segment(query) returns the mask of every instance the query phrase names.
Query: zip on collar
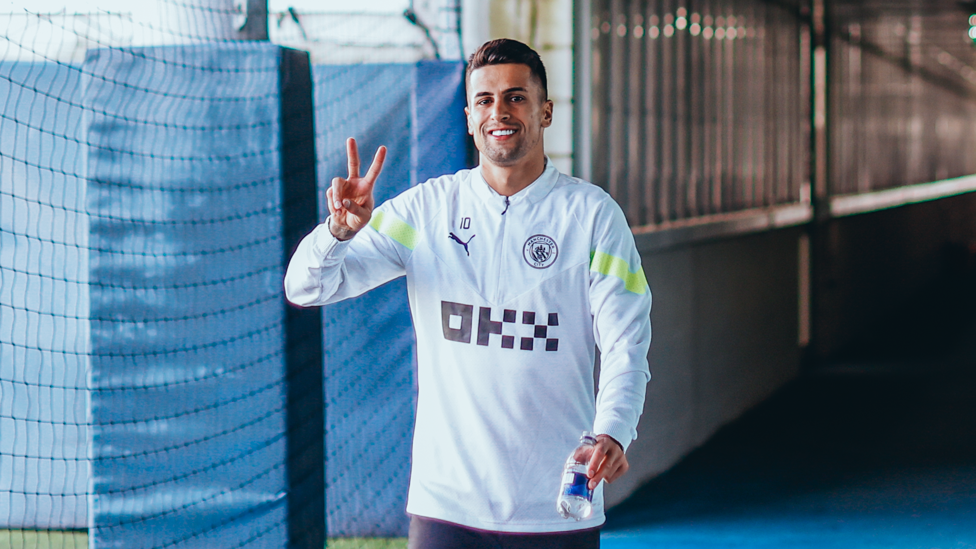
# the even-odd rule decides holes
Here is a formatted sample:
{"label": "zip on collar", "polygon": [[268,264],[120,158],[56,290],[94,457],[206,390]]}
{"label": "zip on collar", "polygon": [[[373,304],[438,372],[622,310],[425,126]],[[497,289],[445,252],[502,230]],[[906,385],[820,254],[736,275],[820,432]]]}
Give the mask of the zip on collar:
{"label": "zip on collar", "polygon": [[523,200],[528,200],[530,204],[542,199],[552,189],[559,177],[559,173],[547,157],[545,171],[537,180],[511,197],[504,197],[498,193],[485,181],[481,171],[481,166],[476,167],[472,172],[473,180],[472,190],[481,200],[490,205],[490,209],[498,213],[506,212],[511,203],[519,203]]}

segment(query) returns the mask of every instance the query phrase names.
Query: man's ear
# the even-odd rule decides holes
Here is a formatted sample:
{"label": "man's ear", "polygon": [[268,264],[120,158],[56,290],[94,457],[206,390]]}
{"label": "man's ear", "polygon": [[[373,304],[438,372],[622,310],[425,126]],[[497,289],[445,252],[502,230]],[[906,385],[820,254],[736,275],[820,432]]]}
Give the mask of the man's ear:
{"label": "man's ear", "polygon": [[470,136],[474,134],[474,130],[472,126],[471,115],[469,109],[465,106],[464,110],[466,117],[467,130]]}
{"label": "man's ear", "polygon": [[543,112],[542,127],[547,128],[551,126],[553,115],[553,102],[550,100],[546,100],[543,108]]}

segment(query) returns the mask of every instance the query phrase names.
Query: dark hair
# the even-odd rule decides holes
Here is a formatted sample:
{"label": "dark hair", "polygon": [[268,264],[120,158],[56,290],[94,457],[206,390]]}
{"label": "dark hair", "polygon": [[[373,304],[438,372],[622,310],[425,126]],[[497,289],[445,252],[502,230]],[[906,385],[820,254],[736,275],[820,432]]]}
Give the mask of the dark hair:
{"label": "dark hair", "polygon": [[548,95],[546,71],[539,54],[526,44],[513,39],[496,39],[485,43],[469,57],[465,77],[466,85],[470,80],[470,76],[473,71],[486,66],[505,64],[523,64],[529,67],[532,74],[539,80],[544,95],[543,99],[547,99]]}

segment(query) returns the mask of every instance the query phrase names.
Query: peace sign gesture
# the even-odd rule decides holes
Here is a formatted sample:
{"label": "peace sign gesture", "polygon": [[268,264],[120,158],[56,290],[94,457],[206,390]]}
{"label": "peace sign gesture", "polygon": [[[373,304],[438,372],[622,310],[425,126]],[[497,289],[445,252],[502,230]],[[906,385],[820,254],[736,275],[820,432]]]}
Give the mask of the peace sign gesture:
{"label": "peace sign gesture", "polygon": [[379,146],[372,163],[364,177],[360,177],[360,162],[356,140],[350,137],[346,140],[348,168],[349,174],[347,178],[336,177],[332,181],[331,187],[325,192],[331,217],[330,230],[338,240],[348,240],[369,223],[374,206],[373,191],[374,184],[382,169],[387,150],[385,146]]}

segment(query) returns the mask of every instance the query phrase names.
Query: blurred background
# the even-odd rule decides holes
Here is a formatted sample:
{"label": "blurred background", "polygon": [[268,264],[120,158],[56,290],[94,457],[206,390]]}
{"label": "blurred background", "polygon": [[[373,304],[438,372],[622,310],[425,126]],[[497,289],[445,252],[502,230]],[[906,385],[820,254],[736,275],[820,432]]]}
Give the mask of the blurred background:
{"label": "blurred background", "polygon": [[431,178],[478,162],[463,120],[465,57],[489,38],[516,37],[540,51],[547,68],[555,123],[546,133],[547,155],[559,169],[607,189],[630,221],[654,297],[651,383],[638,437],[628,452],[632,471],[606,490],[611,509],[602,542],[608,547],[962,547],[976,544],[968,519],[976,508],[976,414],[971,396],[976,389],[976,3],[953,0],[364,0],[354,3],[301,0],[15,0],[0,5],[0,547],[405,547],[405,501],[415,398],[413,333],[402,279],[341,304],[304,312],[286,305],[280,288],[285,264],[297,241],[327,214],[319,198],[332,177],[345,173],[344,138],[356,136],[365,155],[383,143],[391,152],[376,192],[380,201]]}

